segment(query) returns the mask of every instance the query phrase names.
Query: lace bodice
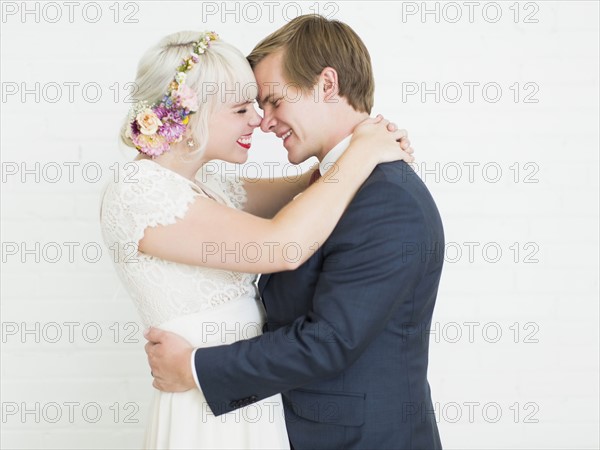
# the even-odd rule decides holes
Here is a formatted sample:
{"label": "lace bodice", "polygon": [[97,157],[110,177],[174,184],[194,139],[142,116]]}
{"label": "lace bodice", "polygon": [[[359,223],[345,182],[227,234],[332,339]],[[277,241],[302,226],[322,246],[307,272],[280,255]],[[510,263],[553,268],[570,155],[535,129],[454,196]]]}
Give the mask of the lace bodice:
{"label": "lace bodice", "polygon": [[191,203],[199,196],[209,197],[230,207],[241,208],[246,198],[242,182],[238,180],[226,179],[215,175],[198,177],[196,184],[150,160],[133,161],[137,168],[137,173],[129,179],[125,176],[107,186],[102,200],[101,217],[102,233],[106,244],[110,249],[117,272],[134,302],[145,326],[156,326],[179,316],[198,312],[243,297],[256,296],[256,275],[175,263],[137,252],[137,246],[147,227],[172,224],[184,217]]}

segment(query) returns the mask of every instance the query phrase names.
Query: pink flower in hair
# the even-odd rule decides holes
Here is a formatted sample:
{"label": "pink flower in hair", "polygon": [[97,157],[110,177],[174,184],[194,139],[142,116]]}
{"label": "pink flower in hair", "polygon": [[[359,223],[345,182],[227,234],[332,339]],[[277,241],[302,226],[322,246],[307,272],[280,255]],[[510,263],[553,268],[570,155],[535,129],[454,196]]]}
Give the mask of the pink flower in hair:
{"label": "pink flower in hair", "polygon": [[188,86],[184,84],[180,85],[179,89],[173,93],[179,100],[181,106],[187,109],[191,112],[196,112],[198,109],[198,99],[196,91]]}

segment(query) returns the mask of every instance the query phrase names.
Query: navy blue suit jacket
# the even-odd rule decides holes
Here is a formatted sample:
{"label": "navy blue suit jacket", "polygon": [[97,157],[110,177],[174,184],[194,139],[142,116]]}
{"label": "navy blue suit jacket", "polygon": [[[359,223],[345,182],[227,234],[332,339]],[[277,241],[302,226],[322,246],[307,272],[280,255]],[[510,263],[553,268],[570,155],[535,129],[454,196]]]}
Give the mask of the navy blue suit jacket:
{"label": "navy blue suit jacket", "polygon": [[330,237],[312,258],[297,270],[262,276],[260,286],[268,317],[263,336],[225,346],[200,349],[196,352],[195,363],[202,390],[213,412],[219,415],[282,392],[289,436],[295,449],[401,448],[406,449],[441,449],[427,377],[429,332],[444,257],[444,239],[441,219],[429,191],[410,167],[402,161],[379,165],[363,185],[347,209]]}

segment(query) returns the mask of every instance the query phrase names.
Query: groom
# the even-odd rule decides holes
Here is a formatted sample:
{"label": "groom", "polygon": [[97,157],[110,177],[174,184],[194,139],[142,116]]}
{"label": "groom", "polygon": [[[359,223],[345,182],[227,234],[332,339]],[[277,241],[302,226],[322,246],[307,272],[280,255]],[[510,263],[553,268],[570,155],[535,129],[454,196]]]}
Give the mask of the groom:
{"label": "groom", "polygon": [[[162,375],[156,387],[170,392],[195,388],[195,375],[213,413],[218,416],[282,392],[290,441],[295,449],[399,448],[430,449],[441,448],[427,377],[429,333],[443,263],[444,239],[440,215],[426,186],[403,161],[379,165],[360,189],[326,243],[298,270],[262,276],[259,285],[268,316],[264,335],[229,345],[194,350],[192,370],[185,358],[169,359],[168,355],[182,354],[181,342],[154,328],[146,336],[152,344],[162,344],[161,357],[148,353],[152,369]],[[259,104],[265,113],[261,128],[282,138],[290,162],[298,164],[315,155],[320,161],[320,175],[345,151],[355,126],[370,115],[373,100],[374,84],[369,54],[360,38],[346,24],[311,15],[298,17],[260,42],[248,57],[259,84]]]}

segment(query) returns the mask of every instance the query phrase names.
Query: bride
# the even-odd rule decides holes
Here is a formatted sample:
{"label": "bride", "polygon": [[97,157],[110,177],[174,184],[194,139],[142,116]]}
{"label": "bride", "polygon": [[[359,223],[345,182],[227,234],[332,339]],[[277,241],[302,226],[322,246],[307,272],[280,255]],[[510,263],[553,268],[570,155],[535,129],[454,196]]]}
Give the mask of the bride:
{"label": "bride", "polygon": [[[288,179],[260,180],[252,184],[207,173],[206,165],[211,159],[243,164],[247,159],[253,131],[262,122],[253,105],[257,90],[253,73],[242,54],[213,33],[181,32],[167,36],[143,56],[138,66],[136,102],[120,133],[125,144],[138,150],[134,176],[122,176],[107,186],[101,204],[101,227],[106,246],[120,249],[114,268],[133,300],[145,327],[156,327],[180,334],[195,347],[215,346],[259,335],[266,317],[256,289],[256,274],[294,269],[308,259],[329,236],[350,200],[377,164],[398,159],[413,160],[397,144],[401,132],[387,130],[388,122],[380,118],[367,120],[356,129],[349,148],[332,169],[307,189],[310,172],[293,182]],[[178,393],[154,392],[143,448],[289,448],[281,400],[279,395],[215,418],[199,389]]]}

